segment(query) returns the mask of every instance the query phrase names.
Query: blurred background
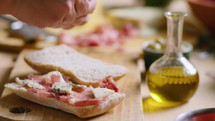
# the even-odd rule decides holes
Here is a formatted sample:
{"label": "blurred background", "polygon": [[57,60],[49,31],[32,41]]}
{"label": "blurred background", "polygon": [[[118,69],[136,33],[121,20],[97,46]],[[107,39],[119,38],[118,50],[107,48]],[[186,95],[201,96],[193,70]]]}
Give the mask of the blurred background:
{"label": "blurred background", "polygon": [[19,51],[25,48],[41,48],[62,43],[75,47],[99,47],[103,46],[108,47],[112,47],[120,51],[124,51],[141,52],[141,46],[145,41],[152,40],[159,38],[166,38],[166,20],[163,13],[166,11],[180,11],[189,13],[189,16],[185,18],[184,35],[183,40],[191,43],[194,47],[202,52],[207,53],[207,55],[203,55],[203,57],[208,56],[208,51],[210,56],[214,56],[215,44],[215,0],[97,0],[97,6],[95,11],[90,15],[89,22],[82,26],[76,27],[70,30],[46,28],[42,31],[38,28],[26,25],[21,25],[18,23],[11,17],[6,16],[7,20],[6,21],[5,16],[0,18],[0,48],[3,49]]}

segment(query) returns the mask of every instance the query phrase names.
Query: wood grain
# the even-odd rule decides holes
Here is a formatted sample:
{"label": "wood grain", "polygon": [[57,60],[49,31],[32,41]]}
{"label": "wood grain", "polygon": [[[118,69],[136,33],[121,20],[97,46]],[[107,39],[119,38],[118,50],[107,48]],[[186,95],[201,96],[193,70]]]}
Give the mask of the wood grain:
{"label": "wood grain", "polygon": [[14,64],[14,61],[17,55],[17,53],[13,53],[2,51],[0,51],[0,96],[4,88],[3,87],[3,86],[7,81],[9,77],[9,76]]}
{"label": "wood grain", "polygon": [[[0,108],[1,112],[0,115],[3,119],[14,120],[19,120],[23,121],[27,120],[34,121],[65,121],[69,120],[74,121],[86,121],[84,120],[91,121],[143,121],[142,104],[140,90],[140,85],[141,81],[139,72],[131,58],[132,57],[125,54],[118,54],[116,53],[112,54],[108,54],[92,52],[87,52],[88,55],[109,62],[116,64],[120,64],[125,66],[129,69],[129,73],[127,75],[117,82],[118,87],[120,88],[120,92],[126,93],[126,97],[121,104],[117,106],[113,109],[102,115],[91,118],[85,119],[80,119],[73,115],[68,113],[66,113],[60,110],[50,108],[37,104],[21,98],[13,93],[9,89],[4,89],[0,101]],[[14,68],[11,73],[9,82],[13,82],[15,77],[24,77],[31,73],[38,73],[32,69],[24,62],[23,57],[29,53],[33,50],[23,50],[18,57],[17,61]],[[28,113],[20,114],[15,114],[8,111],[14,107],[23,107],[31,109],[32,111]]]}

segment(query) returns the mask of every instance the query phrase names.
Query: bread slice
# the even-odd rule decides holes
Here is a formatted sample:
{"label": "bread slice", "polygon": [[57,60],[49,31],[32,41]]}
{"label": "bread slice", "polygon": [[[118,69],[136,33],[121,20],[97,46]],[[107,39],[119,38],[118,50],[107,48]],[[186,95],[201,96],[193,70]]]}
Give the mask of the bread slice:
{"label": "bread slice", "polygon": [[58,71],[66,75],[71,77],[72,81],[75,83],[86,85],[90,85],[94,86],[98,85],[98,82],[108,76],[112,76],[115,80],[119,79],[127,73],[127,69],[125,67],[118,65],[112,65],[101,61],[97,59],[92,58],[80,53],[73,49],[65,45],[57,45],[59,46],[55,46],[36,51],[28,55],[24,58],[27,63],[33,68],[40,72],[45,73],[47,73],[51,71]]}
{"label": "bread slice", "polygon": [[116,93],[107,96],[107,100],[105,100],[98,105],[94,105],[82,107],[77,107],[67,104],[69,103],[62,102],[54,98],[42,97],[40,96],[36,93],[32,93],[26,90],[26,88],[21,86],[16,83],[10,83],[5,85],[5,87],[9,89],[18,95],[26,99],[34,102],[45,106],[54,108],[62,110],[66,112],[74,114],[79,117],[82,118],[86,118],[102,114],[106,112],[117,105],[122,101],[125,96],[124,94]]}

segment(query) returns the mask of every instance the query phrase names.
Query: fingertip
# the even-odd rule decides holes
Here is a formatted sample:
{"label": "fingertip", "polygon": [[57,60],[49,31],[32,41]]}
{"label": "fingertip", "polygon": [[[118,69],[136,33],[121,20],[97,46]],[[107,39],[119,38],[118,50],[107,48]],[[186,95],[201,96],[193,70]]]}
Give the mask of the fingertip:
{"label": "fingertip", "polygon": [[68,30],[74,27],[73,23],[72,25],[69,25],[62,27],[63,29]]}
{"label": "fingertip", "polygon": [[88,0],[89,2],[89,13],[92,13],[94,10],[96,6],[96,0]]}
{"label": "fingertip", "polygon": [[42,29],[50,26],[47,25],[41,24],[36,24],[34,25],[33,23],[33,26],[35,26]]}
{"label": "fingertip", "polygon": [[84,24],[88,21],[88,17],[86,16],[82,17],[81,17],[77,19],[75,23],[76,25],[80,25]]}

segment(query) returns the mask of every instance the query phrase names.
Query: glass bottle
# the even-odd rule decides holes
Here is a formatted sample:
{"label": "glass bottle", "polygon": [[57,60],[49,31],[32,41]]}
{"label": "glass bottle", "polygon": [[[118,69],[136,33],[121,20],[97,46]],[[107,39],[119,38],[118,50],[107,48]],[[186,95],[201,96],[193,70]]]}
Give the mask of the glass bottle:
{"label": "glass bottle", "polygon": [[192,97],[196,90],[198,86],[199,82],[199,76],[197,71],[195,67],[185,58],[181,52],[181,43],[183,28],[184,19],[187,15],[186,13],[178,12],[166,12],[165,15],[167,19],[167,47],[165,52],[163,56],[153,63],[150,67],[147,73],[146,78],[151,97],[156,101],[158,102],[167,103],[184,103],[186,102]]}

